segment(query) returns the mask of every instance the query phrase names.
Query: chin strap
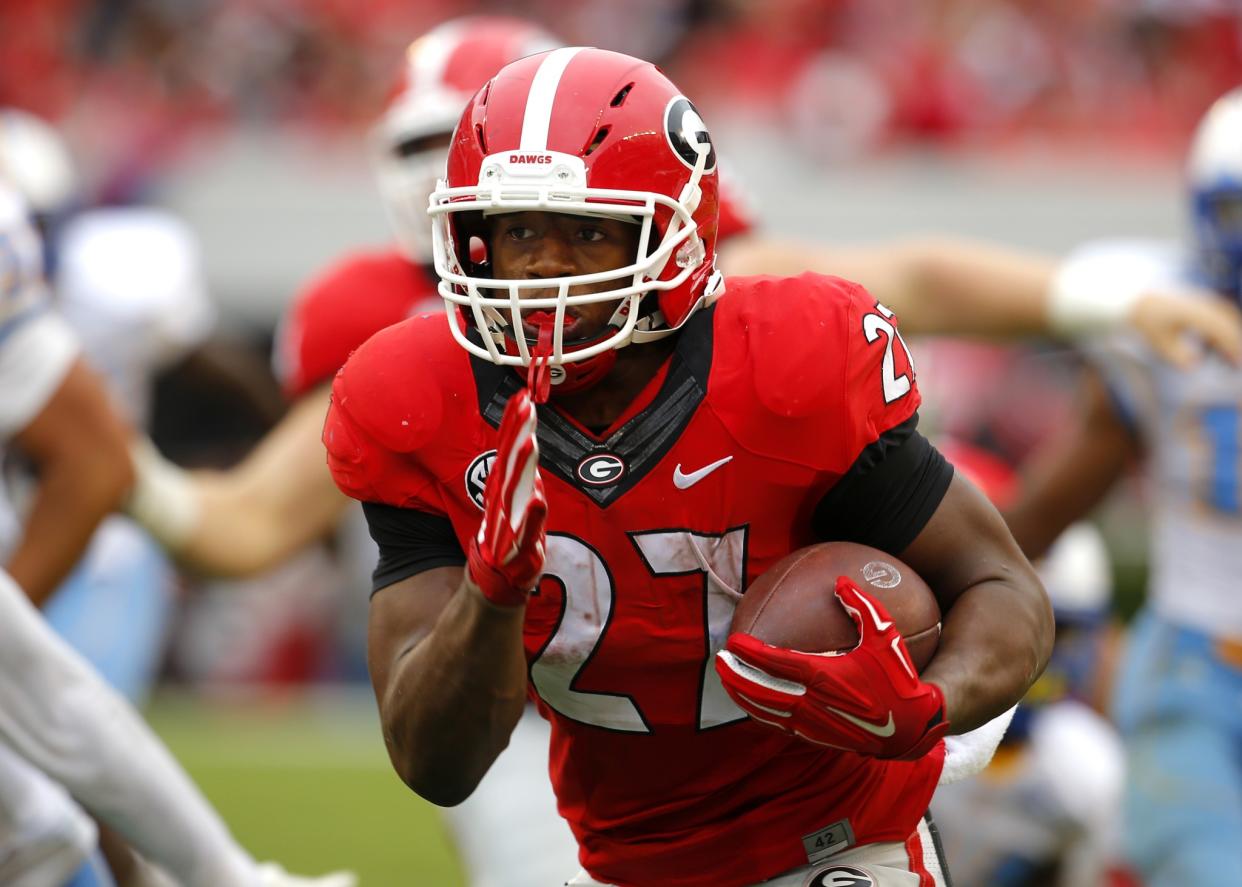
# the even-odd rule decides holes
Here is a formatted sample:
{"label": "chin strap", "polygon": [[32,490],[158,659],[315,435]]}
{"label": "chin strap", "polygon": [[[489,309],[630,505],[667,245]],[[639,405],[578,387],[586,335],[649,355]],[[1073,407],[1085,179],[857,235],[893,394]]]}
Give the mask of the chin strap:
{"label": "chin strap", "polygon": [[550,378],[549,363],[553,350],[552,342],[553,334],[553,325],[544,323],[540,328],[538,340],[532,352],[531,362],[528,369],[527,384],[531,392],[533,401],[537,404],[547,403],[550,393]]}

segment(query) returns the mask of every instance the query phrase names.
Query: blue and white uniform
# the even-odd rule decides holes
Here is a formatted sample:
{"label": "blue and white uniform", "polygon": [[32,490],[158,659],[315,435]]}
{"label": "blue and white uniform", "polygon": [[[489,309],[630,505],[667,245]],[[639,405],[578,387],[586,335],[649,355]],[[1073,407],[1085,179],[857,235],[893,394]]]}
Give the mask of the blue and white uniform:
{"label": "blue and white uniform", "polygon": [[0,184],[0,380],[5,395],[0,400],[0,440],[7,440],[27,425],[42,409],[65,377],[79,350],[75,338],[63,321],[49,311],[50,303],[42,275],[42,251],[39,237],[29,224],[26,206],[16,194]]}
{"label": "blue and white uniform", "polygon": [[[34,745],[50,756],[56,753],[57,719],[55,713],[35,703],[44,698],[49,706],[63,696],[56,669],[43,669],[35,651],[48,633],[21,590],[0,570],[0,883],[24,887],[62,883],[80,866],[95,843],[95,826],[65,791],[12,749]],[[49,296],[42,277],[43,259],[39,237],[28,222],[28,209],[20,197],[0,181],[0,392],[0,448],[39,414],[60,386],[80,351],[71,329],[50,309]],[[11,546],[20,528],[11,510],[0,510],[0,538]]]}
{"label": "blue and white uniform", "polygon": [[[1237,586],[1242,564],[1242,371],[1211,355],[1186,371],[1165,364],[1131,341],[1105,343],[1093,355],[1121,418],[1145,447],[1151,571],[1147,603],[1135,625],[1116,692],[1114,716],[1127,744],[1129,764],[1124,837],[1128,855],[1150,887],[1193,884],[1242,885],[1242,685],[1242,601]],[[1173,243],[1120,242],[1088,245],[1068,260],[1095,275],[1129,275],[1152,286],[1197,283],[1193,257]]]}
{"label": "blue and white uniform", "polygon": [[[195,237],[177,217],[159,209],[127,208],[92,209],[74,216],[61,233],[55,291],[56,307],[77,334],[88,362],[101,375],[119,412],[139,429],[149,421],[151,377],[203,342],[214,328],[216,312],[207,294]],[[51,626],[100,671],[107,681],[133,703],[142,704],[156,678],[174,608],[177,574],[161,547],[130,518],[113,514],[101,523],[80,563],[44,608]]]}

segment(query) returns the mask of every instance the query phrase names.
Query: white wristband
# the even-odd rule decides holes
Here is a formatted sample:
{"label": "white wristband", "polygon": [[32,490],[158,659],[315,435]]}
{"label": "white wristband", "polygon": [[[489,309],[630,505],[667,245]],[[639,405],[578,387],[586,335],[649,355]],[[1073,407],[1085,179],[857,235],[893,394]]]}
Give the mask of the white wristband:
{"label": "white wristband", "polygon": [[1049,327],[1055,333],[1069,337],[1115,329],[1127,321],[1135,304],[1146,292],[1145,274],[1127,274],[1119,263],[1078,262],[1068,261],[1059,266],[1049,287],[1047,306]]}
{"label": "white wristband", "polygon": [[981,772],[991,761],[1018,706],[1014,706],[996,718],[967,733],[945,737],[945,760],[938,784],[942,785],[955,783]]}
{"label": "white wristband", "polygon": [[132,443],[130,449],[135,475],[135,482],[124,505],[125,511],[153,535],[161,544],[175,554],[182,549],[198,524],[201,506],[192,482],[186,472],[163,457],[147,437],[141,436]]}

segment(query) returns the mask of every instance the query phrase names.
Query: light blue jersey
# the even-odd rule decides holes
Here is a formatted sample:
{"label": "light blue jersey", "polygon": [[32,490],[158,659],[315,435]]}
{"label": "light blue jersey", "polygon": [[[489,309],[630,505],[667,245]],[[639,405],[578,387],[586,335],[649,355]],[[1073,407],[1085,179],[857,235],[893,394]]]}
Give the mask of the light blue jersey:
{"label": "light blue jersey", "polygon": [[[1151,519],[1150,576],[1147,605],[1134,624],[1117,683],[1113,715],[1126,745],[1129,776],[1125,793],[1123,834],[1127,856],[1148,887],[1242,886],[1242,705],[1242,657],[1236,655],[1242,635],[1242,598],[1237,587],[1242,573],[1242,448],[1242,371],[1211,355],[1185,371],[1163,363],[1130,341],[1103,344],[1094,355],[1119,412],[1144,443]],[[1099,263],[1092,273],[1135,276],[1153,286],[1195,282],[1189,256],[1175,246],[1156,243],[1116,243],[1087,247],[1070,261]]]}
{"label": "light blue jersey", "polygon": [[[1242,371],[1211,354],[1186,371],[1165,363],[1134,339],[1119,339],[1102,344],[1093,355],[1123,419],[1135,430],[1145,447],[1151,522],[1149,603],[1163,619],[1214,635],[1242,639],[1242,605],[1236,588],[1242,566]],[[1154,288],[1182,286],[1194,282],[1189,257],[1174,243],[1128,241],[1091,245],[1071,257],[1069,262],[1096,264],[1092,272],[1102,277],[1139,276]]]}
{"label": "light blue jersey", "polygon": [[42,252],[38,235],[30,225],[26,206],[14,192],[0,183],[0,387],[5,395],[0,400],[0,441],[6,442],[25,427],[44,407],[62,381],[78,352],[76,341],[65,325],[48,310],[49,298],[42,276]]}
{"label": "light blue jersey", "polygon": [[15,193],[0,184],[0,336],[4,335],[27,314],[46,305],[47,296],[43,281],[43,259],[40,241],[37,234],[29,224],[27,208]]}

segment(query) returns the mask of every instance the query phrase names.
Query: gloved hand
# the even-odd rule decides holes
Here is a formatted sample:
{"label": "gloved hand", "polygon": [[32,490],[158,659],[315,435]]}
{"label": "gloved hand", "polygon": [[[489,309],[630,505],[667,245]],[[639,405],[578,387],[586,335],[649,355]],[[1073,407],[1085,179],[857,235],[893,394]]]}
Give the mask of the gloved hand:
{"label": "gloved hand", "polygon": [[884,607],[843,575],[837,579],[835,593],[856,624],[860,637],[857,647],[843,653],[808,653],[771,646],[748,634],[733,633],[717,656],[715,667],[729,696],[752,717],[815,743],[882,758],[916,759],[931,750],[948,729],[942,693],[938,686],[920,680],[903,641]]}
{"label": "gloved hand", "polygon": [[546,553],[546,525],[547,503],[538,467],[535,408],[528,389],[523,388],[510,398],[501,421],[496,456],[485,484],[483,520],[467,554],[468,576],[491,602],[504,606],[521,606],[535,587],[543,570]]}

